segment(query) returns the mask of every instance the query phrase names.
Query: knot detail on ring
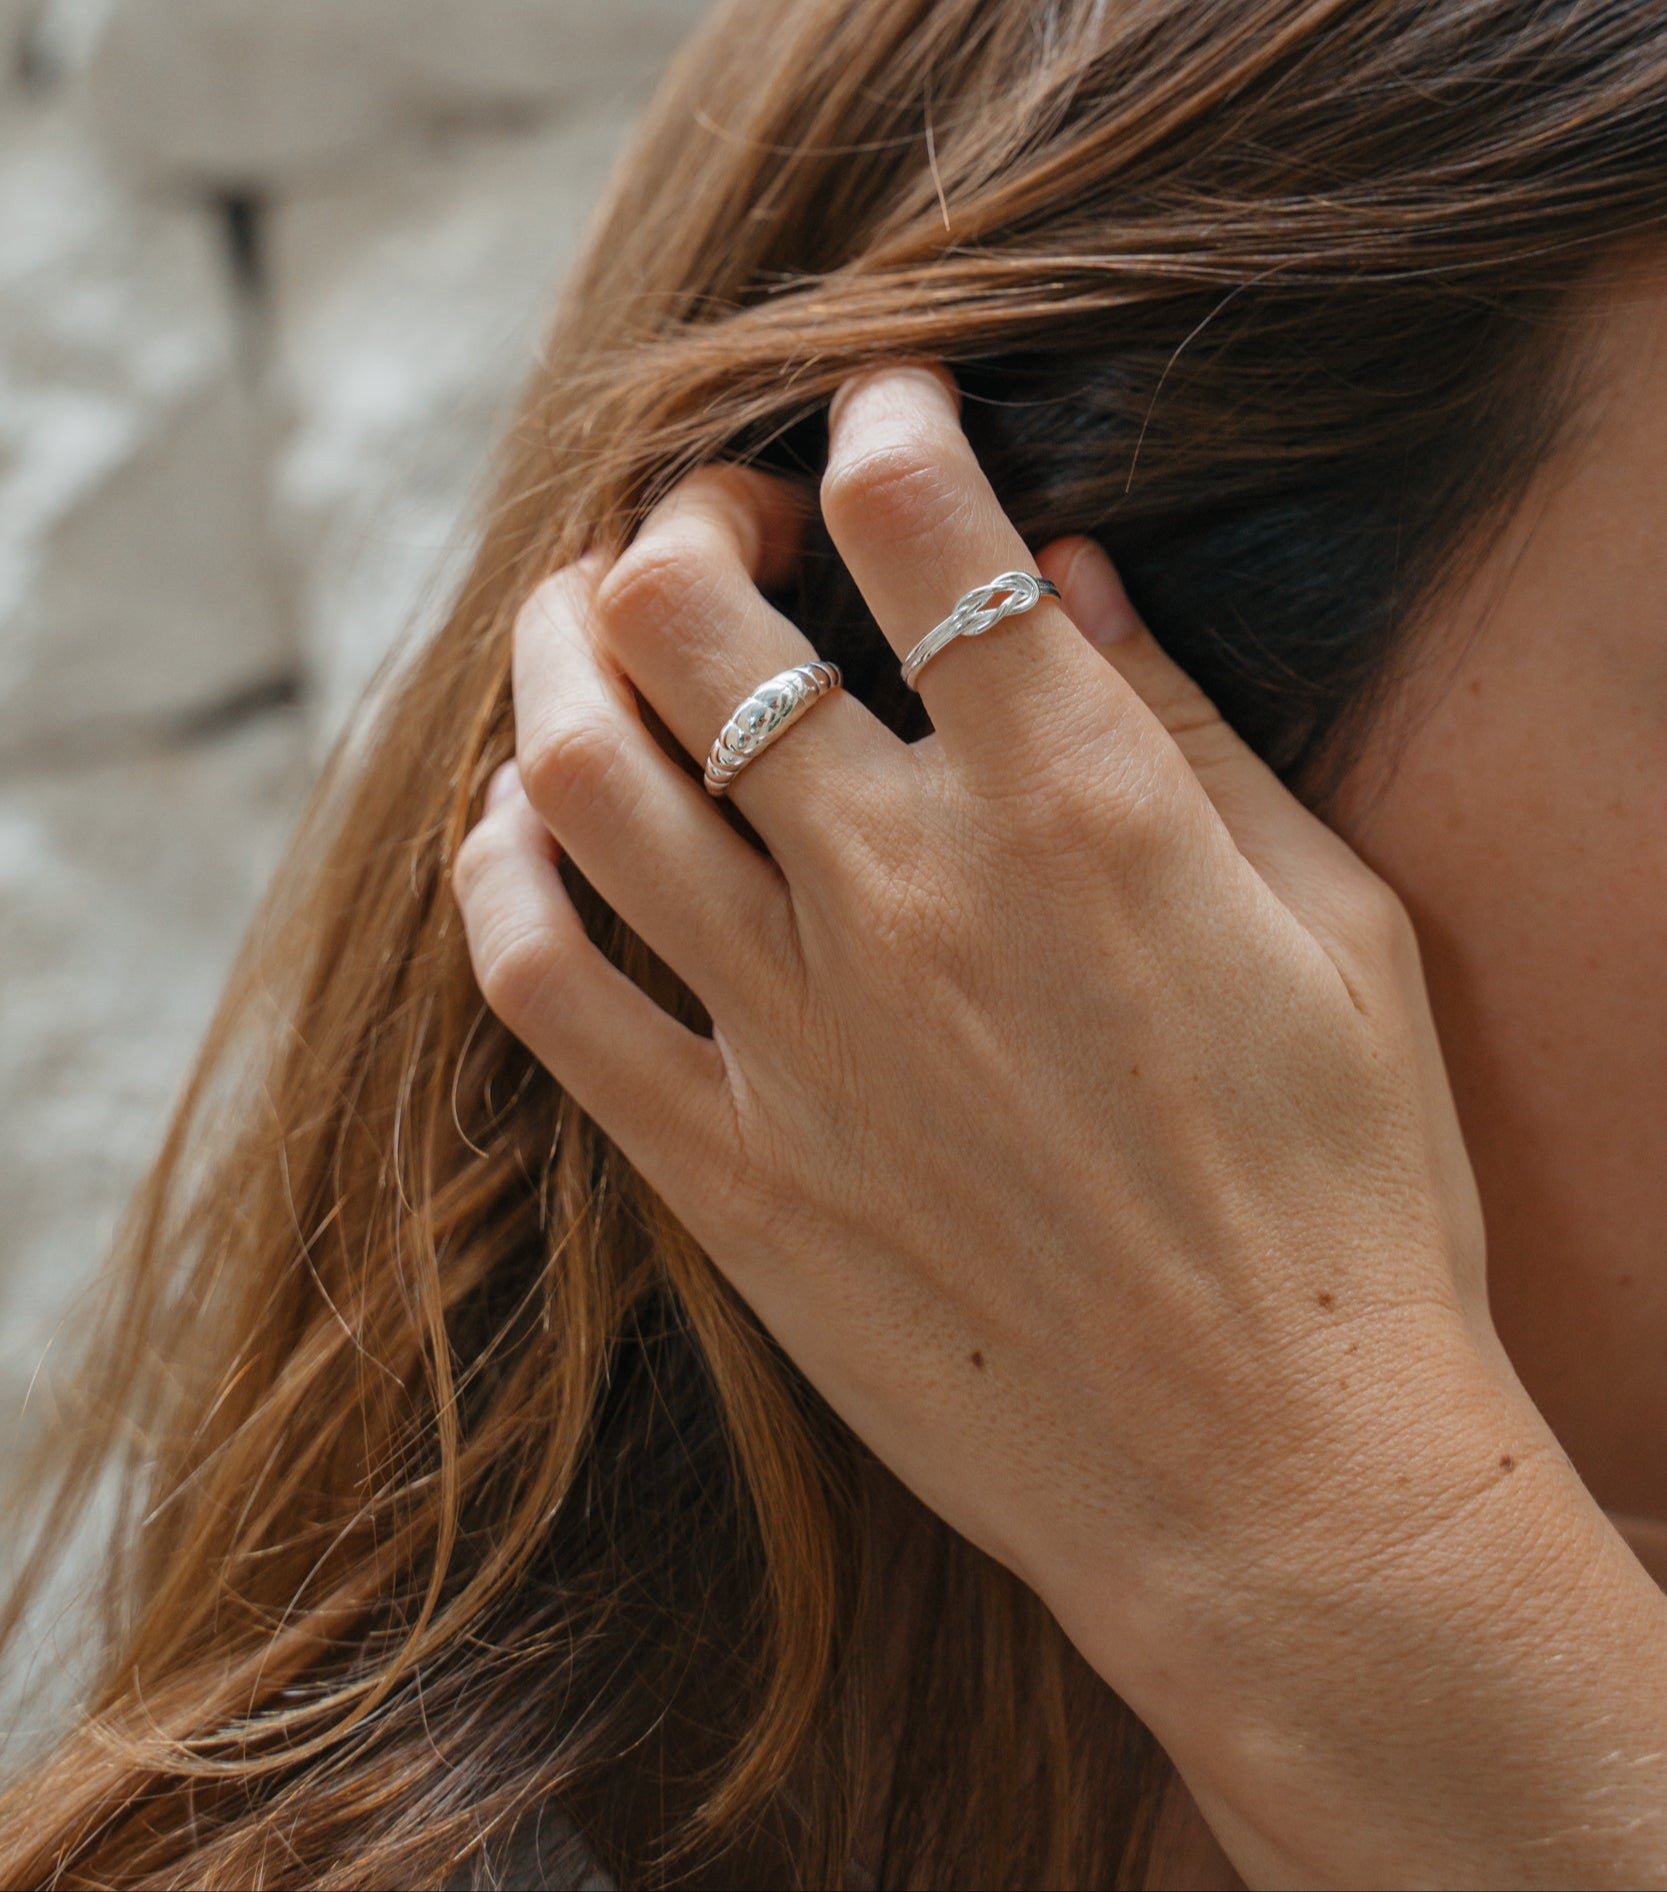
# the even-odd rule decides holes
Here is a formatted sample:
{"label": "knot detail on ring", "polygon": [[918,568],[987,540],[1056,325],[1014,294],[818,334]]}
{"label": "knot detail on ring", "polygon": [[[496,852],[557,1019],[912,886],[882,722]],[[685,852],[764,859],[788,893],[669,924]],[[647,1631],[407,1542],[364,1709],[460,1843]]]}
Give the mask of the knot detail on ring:
{"label": "knot detail on ring", "polygon": [[723,796],[737,775],[799,719],[819,698],[842,686],[842,674],[837,666],[819,659],[771,677],[745,699],[726,722],[713,745],[705,767],[705,788],[714,796]]}
{"label": "knot detail on ring", "polygon": [[918,677],[927,664],[956,638],[982,635],[1004,619],[1033,609],[1045,597],[1060,598],[1059,588],[1050,581],[1022,571],[1010,571],[962,596],[949,616],[927,633],[902,661],[902,676],[910,689],[918,690]]}

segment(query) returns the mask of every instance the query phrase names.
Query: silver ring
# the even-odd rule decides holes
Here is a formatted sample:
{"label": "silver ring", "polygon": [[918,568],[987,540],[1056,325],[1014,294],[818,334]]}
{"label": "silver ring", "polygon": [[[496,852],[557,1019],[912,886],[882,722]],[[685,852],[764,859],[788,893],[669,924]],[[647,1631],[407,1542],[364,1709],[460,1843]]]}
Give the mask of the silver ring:
{"label": "silver ring", "polygon": [[705,787],[715,798],[725,795],[736,776],[801,718],[821,697],[842,686],[842,673],[836,665],[819,660],[782,672],[765,682],[739,705],[716,738],[705,766]]}
{"label": "silver ring", "polygon": [[1002,574],[990,583],[965,594],[948,616],[917,643],[902,662],[902,676],[909,689],[918,690],[918,678],[925,665],[957,638],[979,636],[1009,616],[1022,614],[1034,608],[1045,595],[1059,600],[1061,593],[1052,582],[1019,570]]}

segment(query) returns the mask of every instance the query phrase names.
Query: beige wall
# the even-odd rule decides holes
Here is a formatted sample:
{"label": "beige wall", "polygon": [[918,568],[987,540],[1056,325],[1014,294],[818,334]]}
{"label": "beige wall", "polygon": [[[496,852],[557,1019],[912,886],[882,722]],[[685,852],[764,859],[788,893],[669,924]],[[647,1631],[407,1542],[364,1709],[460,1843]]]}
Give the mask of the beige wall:
{"label": "beige wall", "polygon": [[551,293],[640,100],[705,0],[0,0],[0,1447],[70,1298],[91,1277],[316,763],[384,651],[427,622],[467,541],[467,511],[486,449],[530,358]]}

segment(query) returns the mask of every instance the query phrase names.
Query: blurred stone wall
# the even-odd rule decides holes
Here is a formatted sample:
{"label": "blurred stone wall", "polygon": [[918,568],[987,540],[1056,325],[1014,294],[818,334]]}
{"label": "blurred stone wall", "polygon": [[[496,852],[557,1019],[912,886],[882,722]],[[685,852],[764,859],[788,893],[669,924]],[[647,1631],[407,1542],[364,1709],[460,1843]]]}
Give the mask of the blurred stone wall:
{"label": "blurred stone wall", "polygon": [[559,277],[643,98],[706,0],[0,0],[0,1450],[12,1439],[30,1382],[151,1151],[249,914],[322,754],[386,649],[429,623],[466,545],[484,457],[529,365]]}

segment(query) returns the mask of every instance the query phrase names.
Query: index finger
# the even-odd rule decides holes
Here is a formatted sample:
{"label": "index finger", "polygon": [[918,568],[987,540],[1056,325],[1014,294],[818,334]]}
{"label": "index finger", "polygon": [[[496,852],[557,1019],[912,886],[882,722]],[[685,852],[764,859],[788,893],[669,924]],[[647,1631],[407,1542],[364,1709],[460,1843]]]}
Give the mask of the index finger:
{"label": "index finger", "polygon": [[[840,389],[830,415],[830,447],[820,500],[829,534],[900,660],[971,591],[1014,569],[1036,575],[1037,564],[991,487],[960,424],[958,398],[948,374],[927,364],[900,364],[862,373]],[[985,776],[1033,766],[1040,751],[1058,747],[1073,723],[1103,729],[1110,697],[1105,671],[1059,602],[1045,596],[1028,612],[1008,618],[979,636],[957,638],[927,664],[917,683],[947,754]]]}

